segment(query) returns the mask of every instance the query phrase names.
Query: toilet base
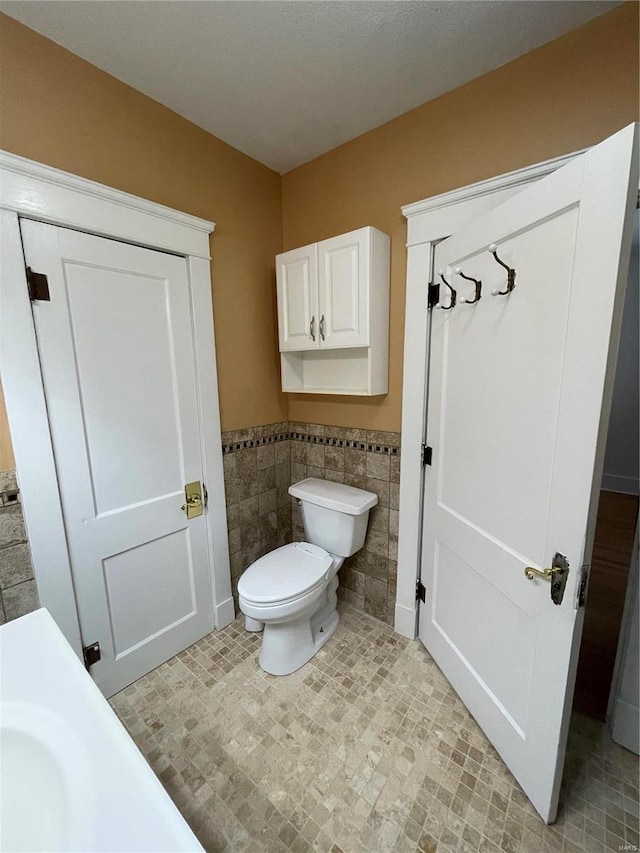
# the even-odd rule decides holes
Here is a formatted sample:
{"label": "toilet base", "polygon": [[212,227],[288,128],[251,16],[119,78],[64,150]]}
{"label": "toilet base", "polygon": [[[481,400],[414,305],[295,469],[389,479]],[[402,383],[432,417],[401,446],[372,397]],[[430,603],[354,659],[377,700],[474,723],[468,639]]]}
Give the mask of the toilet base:
{"label": "toilet base", "polygon": [[264,627],[264,623],[245,615],[245,628],[247,632],[262,632]]}
{"label": "toilet base", "polygon": [[339,624],[339,615],[335,608],[330,609],[324,606],[309,618],[308,614],[299,619],[280,623],[265,623],[259,658],[259,663],[262,669],[272,675],[287,675],[296,671],[311,659],[334,634]]}

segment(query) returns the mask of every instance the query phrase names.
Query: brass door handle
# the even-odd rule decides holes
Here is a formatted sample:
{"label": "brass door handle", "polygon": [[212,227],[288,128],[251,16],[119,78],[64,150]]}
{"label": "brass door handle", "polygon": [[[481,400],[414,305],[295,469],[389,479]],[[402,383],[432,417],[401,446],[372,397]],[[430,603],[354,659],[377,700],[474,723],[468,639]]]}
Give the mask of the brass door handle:
{"label": "brass door handle", "polygon": [[524,572],[526,577],[531,580],[536,576],[543,578],[550,578],[554,573],[555,569],[549,569],[539,570],[535,568],[531,567],[525,567]]}
{"label": "brass door handle", "polygon": [[181,506],[182,511],[186,512],[187,518],[191,519],[203,514],[202,492],[200,481],[195,481],[185,485],[185,503]]}
{"label": "brass door handle", "polygon": [[569,571],[569,563],[565,556],[557,552],[554,557],[551,568],[540,570],[530,566],[525,567],[524,572],[527,579],[532,580],[536,577],[551,580],[551,587],[550,592],[553,603],[557,605],[561,604],[563,597]]}
{"label": "brass door handle", "polygon": [[196,495],[190,495],[187,499],[186,503],[180,508],[185,512],[190,507],[196,507],[201,505],[201,499]]}

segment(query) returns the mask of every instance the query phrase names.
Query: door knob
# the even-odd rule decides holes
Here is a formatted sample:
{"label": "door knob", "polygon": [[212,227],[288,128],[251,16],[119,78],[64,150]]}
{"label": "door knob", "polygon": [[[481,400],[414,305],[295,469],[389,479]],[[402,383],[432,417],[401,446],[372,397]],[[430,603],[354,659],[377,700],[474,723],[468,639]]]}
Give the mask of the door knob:
{"label": "door knob", "polygon": [[569,563],[565,556],[557,552],[552,562],[552,567],[541,570],[529,566],[524,568],[524,573],[527,579],[532,580],[536,577],[551,580],[551,587],[550,592],[553,603],[557,605],[561,604],[563,597],[569,571]]}
{"label": "door knob", "polygon": [[184,511],[188,511],[186,510],[190,507],[195,507],[201,505],[201,499],[196,495],[192,493],[187,499],[185,504],[180,508]]}
{"label": "door knob", "polygon": [[185,502],[181,507],[182,511],[186,512],[188,520],[203,514],[203,510],[201,486],[200,481],[195,481],[185,486]]}

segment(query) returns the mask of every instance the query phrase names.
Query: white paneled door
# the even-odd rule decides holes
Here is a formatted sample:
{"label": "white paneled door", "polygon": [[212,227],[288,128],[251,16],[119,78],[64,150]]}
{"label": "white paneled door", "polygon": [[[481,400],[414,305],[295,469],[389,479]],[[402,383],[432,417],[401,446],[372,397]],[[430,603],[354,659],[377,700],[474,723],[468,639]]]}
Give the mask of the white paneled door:
{"label": "white paneled door", "polygon": [[189,520],[184,510],[186,484],[201,481],[202,471],[195,364],[187,265],[184,258],[25,219],[21,223],[26,265],[48,277],[50,301],[33,301],[33,312],[83,643],[99,643],[101,659],[90,668],[94,679],[108,697],[214,629],[212,581],[204,514]]}
{"label": "white paneled door", "polygon": [[[439,310],[433,310],[427,440],[432,449],[432,465],[426,469],[422,579],[427,595],[418,620],[421,639],[546,821],[555,820],[582,621],[579,603],[582,566],[589,561],[615,363],[633,213],[638,186],[636,127],[631,126],[477,220],[436,247],[435,268],[457,292],[457,304],[452,309],[450,290],[441,282]],[[562,603],[553,603],[551,591],[562,575],[526,577],[524,568],[549,569],[557,552],[569,565]],[[515,271],[515,288],[506,295],[509,275],[489,249],[495,243],[497,257]],[[482,282],[480,301],[472,303],[477,287],[460,273]]]}

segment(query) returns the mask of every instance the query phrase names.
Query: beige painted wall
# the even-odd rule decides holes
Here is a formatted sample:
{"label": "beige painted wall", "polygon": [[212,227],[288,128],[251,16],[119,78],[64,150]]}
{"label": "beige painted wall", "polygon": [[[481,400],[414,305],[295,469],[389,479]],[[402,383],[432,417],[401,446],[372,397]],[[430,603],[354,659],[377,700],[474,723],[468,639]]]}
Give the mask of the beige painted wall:
{"label": "beige painted wall", "polygon": [[[280,393],[274,289],[274,257],[281,247],[281,177],[157,103],[5,15],[0,15],[0,148],[216,222],[216,229],[211,240],[213,295],[222,424],[224,430],[287,419],[287,398]],[[4,418],[0,415],[0,470],[11,467],[12,461]]]}
{"label": "beige painted wall", "polygon": [[639,117],[638,62],[638,4],[628,3],[551,43],[410,112],[283,176],[283,229],[285,250],[366,225],[376,226],[392,237],[392,257],[390,359],[390,384],[388,396],[371,399],[290,395],[290,420],[387,430],[400,430],[406,254],[406,224],[400,212],[400,206],[596,143]]}
{"label": "beige painted wall", "polygon": [[[283,178],[136,91],[4,15],[0,15],[0,147],[11,151],[217,222],[212,242],[213,295],[223,430],[289,419],[375,429],[400,430],[406,226],[399,209],[404,204],[592,144],[638,118],[638,5],[632,2],[521,58],[407,114],[287,174]],[[382,398],[315,397],[280,394],[273,275],[274,255],[280,251],[369,224],[380,228],[392,236],[390,393]],[[13,464],[0,400],[0,471]]]}

